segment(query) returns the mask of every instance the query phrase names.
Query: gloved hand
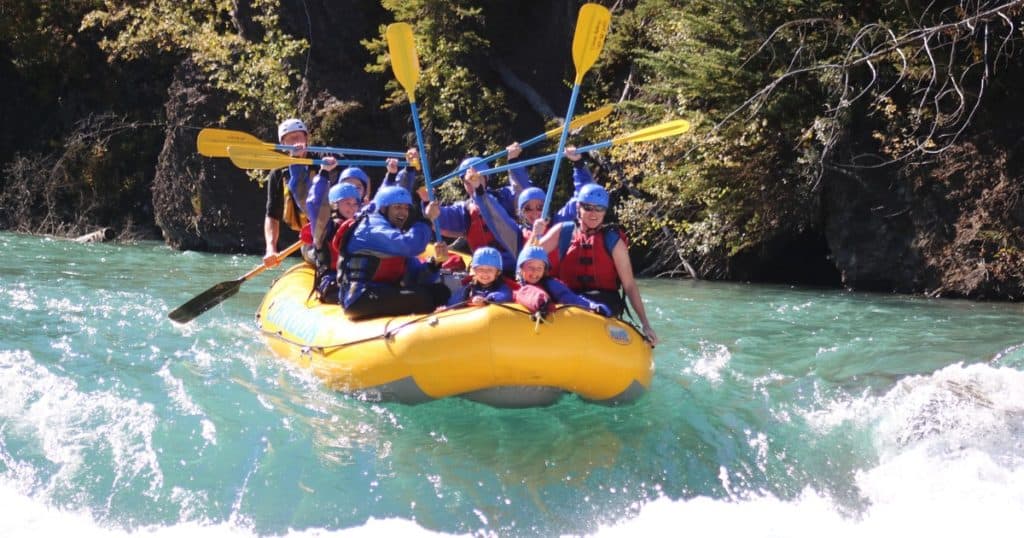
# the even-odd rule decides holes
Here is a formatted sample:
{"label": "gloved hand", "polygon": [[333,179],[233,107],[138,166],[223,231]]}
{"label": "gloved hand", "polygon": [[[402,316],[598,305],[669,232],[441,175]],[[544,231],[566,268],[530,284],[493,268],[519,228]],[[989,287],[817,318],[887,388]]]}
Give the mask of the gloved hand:
{"label": "gloved hand", "polygon": [[596,313],[598,313],[606,317],[611,317],[612,315],[610,308],[603,304],[599,303],[594,303],[592,310]]}

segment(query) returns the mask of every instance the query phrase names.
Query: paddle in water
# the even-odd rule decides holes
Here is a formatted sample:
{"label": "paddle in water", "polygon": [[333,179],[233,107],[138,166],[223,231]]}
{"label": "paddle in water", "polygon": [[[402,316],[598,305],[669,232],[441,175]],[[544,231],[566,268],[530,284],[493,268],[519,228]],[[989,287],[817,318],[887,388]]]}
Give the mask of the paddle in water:
{"label": "paddle in water", "polygon": [[[262,264],[237,279],[218,283],[169,313],[168,317],[173,321],[184,324],[189,322],[237,293],[243,283],[261,273],[268,267]],[[278,254],[276,258],[277,264],[301,247],[302,243],[300,240]]]}

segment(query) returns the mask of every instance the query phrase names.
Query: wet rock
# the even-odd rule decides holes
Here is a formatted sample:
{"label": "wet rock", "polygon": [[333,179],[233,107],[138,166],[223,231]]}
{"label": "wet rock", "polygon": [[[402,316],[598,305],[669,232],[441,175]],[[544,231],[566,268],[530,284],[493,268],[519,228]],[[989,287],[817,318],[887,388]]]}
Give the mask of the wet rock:
{"label": "wet rock", "polygon": [[[214,159],[198,155],[195,141],[200,128],[217,125],[217,119],[226,112],[228,97],[210,86],[194,64],[186,62],[178,67],[168,93],[168,100],[165,106],[168,124],[163,148],[159,156],[153,186],[154,217],[168,244],[175,248],[206,251],[261,252],[263,247],[262,230],[266,194],[257,182],[252,180],[242,171],[233,166],[228,159]],[[252,132],[250,127],[243,125],[225,127]]]}

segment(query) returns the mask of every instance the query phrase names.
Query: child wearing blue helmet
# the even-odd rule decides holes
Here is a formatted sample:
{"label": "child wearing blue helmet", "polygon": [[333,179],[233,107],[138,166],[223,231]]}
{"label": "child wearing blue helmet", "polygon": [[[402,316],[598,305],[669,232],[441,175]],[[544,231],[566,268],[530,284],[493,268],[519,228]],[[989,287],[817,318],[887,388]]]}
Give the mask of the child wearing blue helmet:
{"label": "child wearing blue helmet", "polygon": [[515,301],[524,306],[533,313],[550,310],[556,303],[581,307],[607,317],[611,315],[611,310],[605,305],[588,299],[572,292],[563,282],[547,274],[549,267],[548,253],[539,245],[527,245],[522,251],[517,259],[518,275],[520,287],[515,293]]}
{"label": "child wearing blue helmet", "polygon": [[[343,223],[353,218],[361,205],[362,195],[360,189],[349,182],[340,181],[329,189],[325,206],[322,193],[328,181],[318,178],[307,199],[307,214],[313,218],[308,225],[309,229],[308,234],[304,233],[304,240],[308,240],[313,251],[313,264],[316,270],[314,281],[315,288],[321,301],[329,303],[337,303],[338,293],[336,281],[336,272],[338,255],[337,240],[343,229]],[[324,215],[329,209],[330,215]]]}
{"label": "child wearing blue helmet", "polygon": [[462,293],[453,297],[449,304],[450,307],[457,304],[480,305],[488,303],[503,303],[512,301],[512,291],[502,278],[502,269],[503,265],[501,253],[493,247],[481,247],[474,252],[470,266],[471,280],[463,289]]}
{"label": "child wearing blue helmet", "polygon": [[338,178],[338,183],[347,183],[358,189],[359,195],[358,199],[360,204],[366,200],[368,196],[370,188],[370,178],[361,168],[355,167],[348,167],[343,170]]}

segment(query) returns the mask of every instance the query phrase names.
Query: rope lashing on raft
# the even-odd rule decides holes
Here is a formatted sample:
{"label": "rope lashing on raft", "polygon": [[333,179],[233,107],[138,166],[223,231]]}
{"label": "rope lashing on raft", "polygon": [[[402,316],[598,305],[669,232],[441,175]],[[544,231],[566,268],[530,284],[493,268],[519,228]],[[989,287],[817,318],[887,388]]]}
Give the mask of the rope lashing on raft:
{"label": "rope lashing on raft", "polygon": [[[305,352],[314,350],[322,354],[326,352],[380,339],[389,340],[393,339],[396,334],[407,327],[435,317],[442,312],[432,312],[405,322],[393,328],[386,328],[381,334],[336,344],[332,344],[320,346],[311,346],[305,343],[289,339],[279,332],[263,331],[269,336],[299,348]],[[544,317],[510,306],[514,303],[488,303],[488,304],[506,309],[528,317],[535,322],[534,327],[535,332],[539,332],[539,326]],[[568,308],[576,308],[587,312],[591,311],[575,305],[557,305],[554,312]],[[638,334],[643,335],[633,324],[622,320],[627,325],[633,328]],[[464,301],[449,308],[453,309],[469,304]]]}

